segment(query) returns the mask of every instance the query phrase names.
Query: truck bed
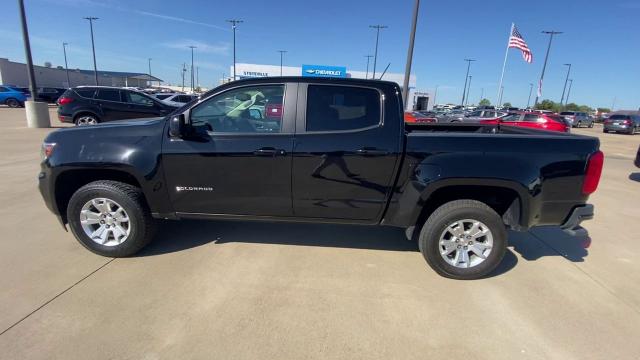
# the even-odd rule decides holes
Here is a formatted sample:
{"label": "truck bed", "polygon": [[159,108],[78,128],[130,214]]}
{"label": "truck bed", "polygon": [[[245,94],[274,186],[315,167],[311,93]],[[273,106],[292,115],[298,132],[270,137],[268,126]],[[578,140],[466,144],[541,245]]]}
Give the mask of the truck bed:
{"label": "truck bed", "polygon": [[572,134],[553,131],[549,131],[511,126],[506,126],[487,124],[465,123],[444,123],[422,124],[415,124],[405,123],[405,129],[407,133],[471,133],[494,134],[532,135],[547,135],[570,136]]}

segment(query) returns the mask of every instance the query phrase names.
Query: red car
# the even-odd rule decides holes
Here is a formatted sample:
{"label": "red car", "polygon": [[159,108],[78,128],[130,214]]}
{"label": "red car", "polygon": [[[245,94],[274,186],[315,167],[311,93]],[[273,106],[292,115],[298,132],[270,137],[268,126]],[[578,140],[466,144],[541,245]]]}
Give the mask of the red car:
{"label": "red car", "polygon": [[496,124],[512,126],[516,126],[541,129],[552,131],[569,132],[570,128],[560,116],[552,114],[543,114],[535,112],[514,112],[500,118],[479,121],[480,123],[487,124]]}
{"label": "red car", "polygon": [[434,113],[422,113],[415,111],[405,111],[404,116],[404,121],[407,123],[433,123],[437,122],[437,120]]}

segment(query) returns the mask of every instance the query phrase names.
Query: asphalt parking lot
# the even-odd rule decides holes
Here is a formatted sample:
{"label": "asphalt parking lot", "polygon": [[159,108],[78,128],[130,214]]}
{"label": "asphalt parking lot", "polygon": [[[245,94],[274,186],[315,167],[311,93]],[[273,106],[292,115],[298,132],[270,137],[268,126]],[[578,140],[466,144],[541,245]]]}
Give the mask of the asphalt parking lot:
{"label": "asphalt parking lot", "polygon": [[[606,157],[602,181],[591,201],[596,206],[596,218],[585,224],[592,240],[589,249],[584,249],[585,238],[570,238],[556,228],[540,228],[528,233],[511,233],[508,255],[494,276],[476,281],[454,281],[439,277],[428,267],[415,246],[398,229],[354,226],[191,221],[162,223],[156,241],[138,256],[124,259],[102,258],[87,251],[59,226],[44,205],[36,186],[40,142],[51,129],[26,129],[23,109],[0,108],[0,315],[0,359],[175,359],[180,358],[281,359],[412,359],[445,358],[502,359],[524,358],[591,359],[637,359],[640,349],[637,339],[640,332],[640,236],[635,227],[640,221],[640,170],[632,165],[640,136],[603,134],[601,126],[573,132],[599,137]],[[51,107],[52,125],[60,126]]]}

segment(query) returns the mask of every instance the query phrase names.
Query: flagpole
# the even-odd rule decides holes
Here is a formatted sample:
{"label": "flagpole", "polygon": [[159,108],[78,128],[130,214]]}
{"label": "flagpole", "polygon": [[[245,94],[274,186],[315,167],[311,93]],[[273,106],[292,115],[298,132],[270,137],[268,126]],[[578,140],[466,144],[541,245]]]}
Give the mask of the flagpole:
{"label": "flagpole", "polygon": [[498,93],[497,98],[498,100],[496,106],[501,106],[502,97],[502,93],[501,88],[502,90],[503,79],[507,61],[509,49],[509,45],[510,39],[513,33],[514,24],[513,22],[510,30],[505,53],[504,61],[498,88]]}

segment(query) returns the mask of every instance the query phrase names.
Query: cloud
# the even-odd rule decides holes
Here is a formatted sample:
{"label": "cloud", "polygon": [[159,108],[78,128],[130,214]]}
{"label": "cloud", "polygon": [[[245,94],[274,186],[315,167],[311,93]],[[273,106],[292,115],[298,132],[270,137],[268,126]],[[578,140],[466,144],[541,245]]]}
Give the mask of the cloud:
{"label": "cloud", "polygon": [[[192,20],[184,18],[172,16],[156,13],[146,11],[136,10],[131,11],[135,13],[141,15],[167,20],[179,22],[196,25],[204,26],[221,30],[226,31],[230,31],[230,30],[221,26],[211,24]],[[118,10],[127,11],[127,10],[118,7]]]}
{"label": "cloud", "polygon": [[82,7],[99,7],[111,9],[119,11],[131,13],[139,15],[188,24],[203,26],[228,32],[232,31],[229,28],[221,26],[180,17],[142,10],[133,9],[119,5],[113,1],[101,0],[103,1],[87,0],[42,0],[44,1],[72,7],[84,6]]}
{"label": "cloud", "polygon": [[230,50],[230,44],[228,43],[221,42],[214,44],[206,43],[201,41],[190,39],[182,39],[174,41],[163,43],[162,46],[173,49],[188,50],[189,46],[196,46],[195,53],[201,53],[223,55],[228,55]]}

